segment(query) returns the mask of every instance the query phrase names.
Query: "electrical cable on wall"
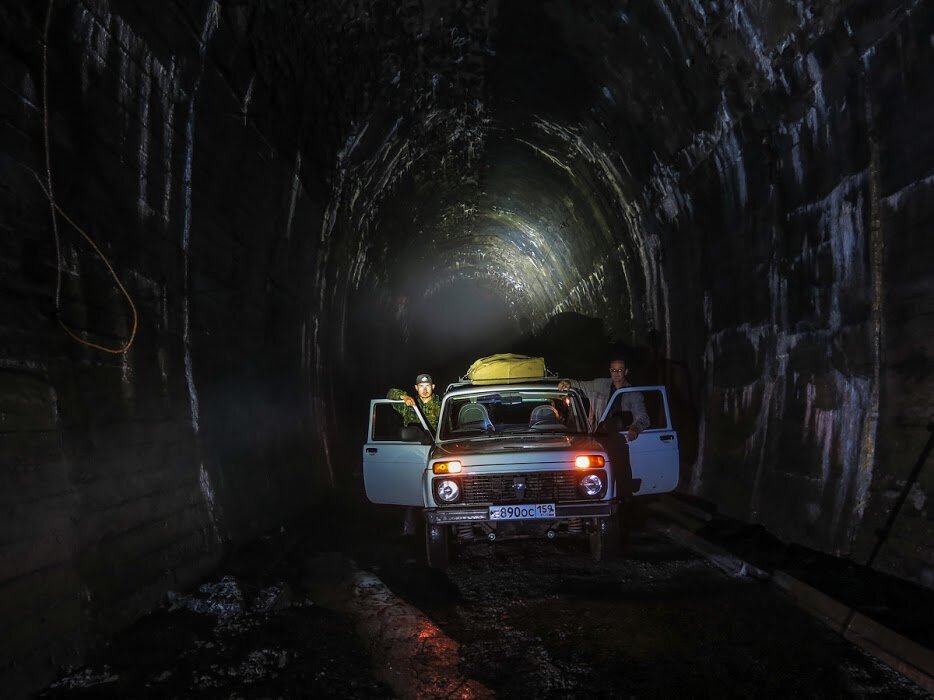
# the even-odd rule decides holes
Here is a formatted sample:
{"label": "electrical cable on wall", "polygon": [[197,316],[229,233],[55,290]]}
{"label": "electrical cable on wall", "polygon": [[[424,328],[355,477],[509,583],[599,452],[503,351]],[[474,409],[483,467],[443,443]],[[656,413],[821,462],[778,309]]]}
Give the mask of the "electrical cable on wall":
{"label": "electrical cable on wall", "polygon": [[[38,174],[30,170],[49,201],[56,256],[56,280],[54,302],[54,311],[60,325],[66,334],[82,345],[112,354],[125,354],[134,342],[138,326],[138,313],[132,298],[120,280],[109,261],[90,236],[59,207],[54,198],[51,169],[48,118],[47,76],[48,70],[48,37],[54,0],[49,0],[48,10],[46,15],[43,38],[42,85],[43,135],[46,183],[44,185]],[[107,267],[117,286],[127,299],[132,315],[131,331],[128,339],[124,345],[118,348],[107,347],[81,338],[74,330],[65,323],[61,316],[62,261],[60,236],[58,230],[56,212],[60,214],[91,246]]]}
{"label": "electrical cable on wall", "polygon": [[[132,298],[120,280],[109,261],[90,236],[62,210],[52,198],[50,193],[42,184],[37,175],[33,172],[40,187],[49,199],[53,208],[53,218],[56,211],[73,227],[78,231],[92,247],[110,272],[117,286],[126,298],[132,314],[132,323],[129,337],[125,344],[119,348],[111,348],[83,339],[61,319],[60,314],[59,300],[57,297],[55,310],[60,324],[66,333],[79,343],[98,350],[114,354],[122,354],[127,352],[133,344],[138,327],[138,312]],[[61,271],[60,258],[57,273],[57,289],[60,289]]]}

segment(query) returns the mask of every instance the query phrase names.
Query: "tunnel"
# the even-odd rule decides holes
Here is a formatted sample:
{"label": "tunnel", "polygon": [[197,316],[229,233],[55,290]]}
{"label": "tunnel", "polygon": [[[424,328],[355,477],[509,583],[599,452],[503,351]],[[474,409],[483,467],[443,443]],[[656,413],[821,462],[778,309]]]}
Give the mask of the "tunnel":
{"label": "tunnel", "polygon": [[547,0],[170,1],[158,4],[116,0],[9,0],[0,7],[0,213],[1,226],[0,441],[2,492],[0,595],[6,684],[35,688],[154,606],[169,589],[194,585],[234,548],[320,512],[323,503],[362,501],[359,473],[369,402],[430,372],[440,393],[478,357],[509,351],[543,357],[556,376],[601,377],[611,356],[625,355],[635,382],[667,385],[682,443],[679,492],[789,541],[934,589],[931,465],[919,463],[934,419],[934,6],[922,0]]}

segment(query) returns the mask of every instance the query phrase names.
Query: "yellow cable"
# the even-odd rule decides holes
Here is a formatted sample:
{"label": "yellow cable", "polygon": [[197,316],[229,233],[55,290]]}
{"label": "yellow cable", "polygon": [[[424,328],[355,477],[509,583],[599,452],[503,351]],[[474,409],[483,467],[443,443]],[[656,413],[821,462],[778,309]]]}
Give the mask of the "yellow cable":
{"label": "yellow cable", "polygon": [[60,239],[52,194],[53,190],[52,185],[50,157],[48,118],[47,77],[48,65],[48,36],[54,0],[50,0],[44,26],[43,47],[42,80],[43,128],[43,139],[48,192],[53,233],[55,242],[57,274],[56,278],[55,303],[56,312],[59,312],[61,285],[61,260]]}
{"label": "yellow cable", "polygon": [[[132,298],[123,285],[107,258],[87,233],[68,216],[56,203],[53,195],[50,156],[48,117],[47,82],[48,60],[47,52],[49,28],[54,0],[50,0],[44,28],[42,79],[43,103],[43,134],[44,140],[47,187],[42,182],[41,178],[30,169],[50,203],[53,232],[56,246],[56,263],[57,273],[56,278],[55,309],[60,326],[74,340],[88,347],[112,354],[125,354],[134,342],[138,326],[138,313]],[[118,287],[129,303],[133,319],[129,338],[123,346],[117,349],[104,346],[86,340],[77,335],[61,318],[60,309],[60,297],[62,270],[59,233],[55,214],[57,212],[86,239],[103,262],[113,277]]]}

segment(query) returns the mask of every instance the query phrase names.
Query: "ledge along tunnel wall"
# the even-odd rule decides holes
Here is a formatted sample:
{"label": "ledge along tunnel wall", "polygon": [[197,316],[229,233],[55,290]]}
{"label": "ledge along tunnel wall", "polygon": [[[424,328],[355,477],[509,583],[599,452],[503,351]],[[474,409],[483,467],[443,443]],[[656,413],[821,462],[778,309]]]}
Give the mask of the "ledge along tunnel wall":
{"label": "ledge along tunnel wall", "polygon": [[[308,514],[315,505],[352,490],[368,400],[428,369],[444,384],[478,355],[527,348],[562,373],[603,372],[608,347],[631,348],[636,378],[668,381],[682,408],[679,429],[688,437],[680,491],[712,501],[725,514],[763,525],[781,538],[864,563],[928,436],[932,399],[934,156],[934,5],[918,1],[775,2],[688,0],[578,2],[379,0],[268,3],[252,0],[146,3],[111,0],[8,1],[0,9],[0,223],[0,481],[0,611],[4,684],[34,687],[161,601],[167,590],[191,585],[217,565],[226,550]],[[930,466],[914,482],[875,568],[934,587]],[[87,342],[119,350],[134,332],[132,309],[115,280],[125,286],[139,322],[127,352],[100,352]]]}

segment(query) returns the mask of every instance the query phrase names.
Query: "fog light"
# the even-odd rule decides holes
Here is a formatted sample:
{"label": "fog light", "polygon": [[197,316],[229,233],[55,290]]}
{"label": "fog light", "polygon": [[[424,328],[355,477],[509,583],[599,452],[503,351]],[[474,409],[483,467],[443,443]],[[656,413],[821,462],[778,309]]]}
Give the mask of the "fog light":
{"label": "fog light", "polygon": [[603,482],[599,475],[595,474],[589,474],[580,480],[580,486],[584,494],[590,497],[597,496],[603,489]]}
{"label": "fog light", "polygon": [[446,480],[448,479],[439,481],[436,485],[436,493],[439,499],[447,503],[451,503],[457,501],[460,495],[460,487],[456,480]]}

